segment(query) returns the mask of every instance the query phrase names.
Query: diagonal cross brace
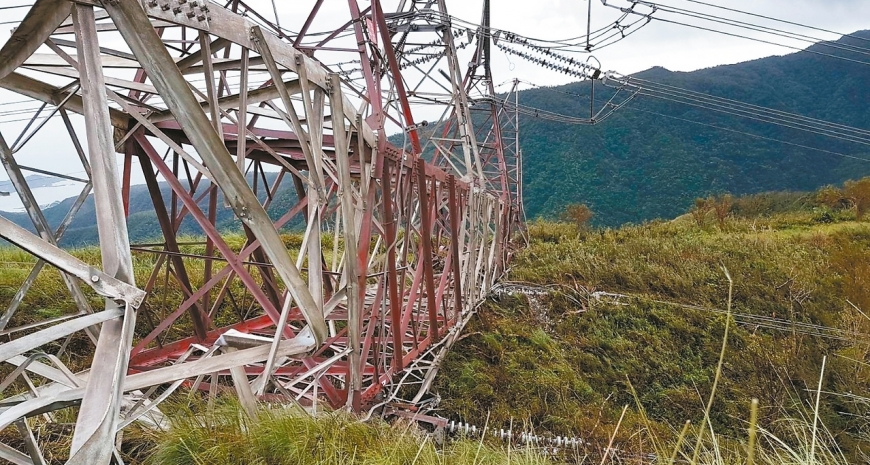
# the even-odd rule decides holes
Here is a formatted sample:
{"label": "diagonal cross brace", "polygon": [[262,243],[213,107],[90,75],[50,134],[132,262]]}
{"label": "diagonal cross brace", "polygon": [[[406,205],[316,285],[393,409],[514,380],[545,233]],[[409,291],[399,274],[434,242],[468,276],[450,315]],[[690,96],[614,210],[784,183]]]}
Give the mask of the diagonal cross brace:
{"label": "diagonal cross brace", "polygon": [[[169,366],[127,376],[123,384],[123,392],[140,390],[149,387],[217,372],[240,366],[262,362],[268,357],[270,346],[265,344],[260,346],[236,351],[222,355]],[[0,414],[0,431],[22,417],[28,417],[78,403],[84,395],[85,388],[79,387],[31,399],[12,406]],[[297,356],[308,352],[315,348],[314,338],[307,331],[294,339],[281,341],[277,353],[279,357]]]}
{"label": "diagonal cross brace", "polygon": [[144,291],[110,276],[73,256],[61,249],[41,239],[2,216],[0,216],[0,237],[6,240],[63,271],[84,281],[100,295],[111,299],[125,302],[137,309],[146,295]]}
{"label": "diagonal cross brace", "polygon": [[[57,239],[36,200],[22,172],[6,142],[0,133],[0,161],[17,191],[34,226],[42,238],[52,245],[57,245]],[[76,305],[82,313],[89,313],[93,312],[85,296],[76,282],[67,275],[62,274],[63,281],[70,292]],[[20,302],[14,300],[6,314],[0,321],[0,328],[4,327],[8,320],[4,321],[6,317],[11,317]],[[26,290],[19,292],[22,299]]]}
{"label": "diagonal cross brace", "polygon": [[0,51],[0,78],[7,76],[19,66],[40,47],[71,13],[72,4],[64,0],[39,0],[32,6],[27,15]]}

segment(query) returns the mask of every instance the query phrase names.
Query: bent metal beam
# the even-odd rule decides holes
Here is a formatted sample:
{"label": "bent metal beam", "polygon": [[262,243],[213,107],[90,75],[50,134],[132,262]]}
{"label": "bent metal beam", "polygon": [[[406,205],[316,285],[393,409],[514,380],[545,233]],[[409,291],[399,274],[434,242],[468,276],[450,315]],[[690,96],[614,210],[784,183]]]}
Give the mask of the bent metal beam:
{"label": "bent metal beam", "polygon": [[[34,268],[2,318],[10,342],[0,345],[0,360],[16,368],[0,385],[0,393],[23,380],[23,393],[0,402],[0,429],[16,424],[29,447],[16,451],[0,443],[0,458],[39,463],[38,439],[32,438],[21,419],[79,405],[69,464],[108,463],[116,454],[114,437],[120,427],[159,413],[159,403],[182,386],[207,397],[233,386],[249,411],[255,402],[293,402],[315,410],[318,403],[363,412],[400,404],[402,392],[416,392],[415,402],[424,396],[440,361],[477,305],[506,268],[521,206],[515,166],[509,166],[500,128],[504,108],[490,108],[486,124],[472,116],[468,96],[475,71],[463,78],[456,38],[443,0],[423,9],[414,2],[402,2],[398,14],[385,13],[379,0],[362,9],[356,0],[330,0],[346,8],[343,26],[324,38],[293,37],[239,0],[222,3],[175,0],[39,0],[0,52],[0,86],[53,109],[62,116],[74,150],[88,173],[84,191],[60,226],[48,224],[19,161],[24,152],[1,145],[3,162],[41,235],[34,235],[0,216],[0,237],[66,274],[71,292],[61,317],[36,322],[29,294],[41,265]],[[57,247],[63,233],[93,186],[102,262],[101,271]],[[124,217],[129,214],[133,160],[140,162],[163,239],[146,244],[131,244]],[[61,351],[87,331],[97,336],[92,368],[73,375],[54,354],[42,354],[56,340]],[[411,42],[432,43],[450,73],[439,73],[413,66],[405,53],[409,34],[427,35]],[[426,122],[414,119],[431,103],[417,100],[417,92],[441,95],[444,116],[425,133]],[[223,210],[231,212],[243,239],[232,241],[221,234]],[[206,236],[192,244],[178,239],[183,224],[193,224]],[[306,13],[306,30],[318,24],[322,1]],[[90,314],[92,291],[105,299],[105,310]],[[391,142],[396,132],[409,134],[411,142],[398,147]],[[22,140],[46,135],[42,125]],[[37,388],[24,375],[42,380]]]}

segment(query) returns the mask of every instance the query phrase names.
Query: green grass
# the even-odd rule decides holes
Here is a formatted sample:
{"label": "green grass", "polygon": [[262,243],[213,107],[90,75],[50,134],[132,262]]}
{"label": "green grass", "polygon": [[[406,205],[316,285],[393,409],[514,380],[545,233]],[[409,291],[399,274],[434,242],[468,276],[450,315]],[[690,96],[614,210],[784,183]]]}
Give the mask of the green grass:
{"label": "green grass", "polygon": [[[576,461],[600,463],[602,450],[614,436],[614,446],[625,453],[651,453],[706,464],[747,463],[750,399],[759,398],[755,463],[834,464],[858,462],[870,448],[866,415],[870,401],[863,396],[870,381],[870,369],[862,363],[870,353],[868,341],[827,340],[792,331],[778,331],[732,324],[708,423],[703,422],[722,347],[726,316],[711,310],[726,308],[729,284],[721,268],[726,266],[734,280],[733,310],[736,314],[757,315],[869,334],[870,320],[851,305],[870,315],[870,224],[855,221],[852,212],[820,208],[811,197],[778,194],[758,199],[735,199],[733,214],[720,226],[713,220],[700,223],[692,216],[613,229],[589,230],[562,223],[530,223],[531,243],[514,258],[509,279],[543,286],[551,290],[543,296],[506,295],[488,300],[444,364],[434,389],[442,398],[440,415],[500,429],[513,425],[545,434],[579,436],[589,441]],[[414,428],[377,423],[361,424],[353,417],[336,413],[313,419],[290,410],[262,407],[253,421],[231,403],[220,401],[214,409],[176,401],[162,409],[171,415],[172,428],[162,433],[132,429],[124,435],[128,463],[171,464],[332,464],[544,464],[548,460],[527,450],[509,451],[498,445],[461,440],[440,448]],[[75,312],[75,308],[55,270],[45,269],[11,325]],[[0,248],[0,303],[9,300],[36,260],[17,249]],[[148,313],[156,320],[174,308],[182,297],[176,286],[150,298],[140,313],[138,335],[148,333]],[[33,421],[49,451],[68,443],[68,431]],[[90,344],[74,342],[63,360],[74,369],[87,367]],[[154,254],[134,253],[137,284],[143,285],[156,265]],[[821,360],[829,356],[818,411],[812,409]],[[73,250],[73,255],[99,266],[97,248]],[[199,259],[184,259],[198,287],[203,265]],[[596,290],[628,295],[618,301],[594,298]],[[189,335],[189,322],[182,318],[173,329],[175,335]],[[227,237],[236,251],[245,243],[242,236]],[[290,250],[299,246],[298,235],[284,236]],[[203,245],[184,246],[185,253],[202,254]],[[332,254],[332,237],[324,240],[324,252]],[[629,411],[617,429],[621,411],[628,404]],[[102,301],[87,290],[95,308]],[[63,453],[56,454],[52,463],[63,463]],[[687,419],[695,425],[679,434]],[[820,428],[811,427],[818,413]],[[813,435],[819,444],[811,453]]]}
{"label": "green grass", "polygon": [[[848,211],[821,211],[810,199],[781,196],[770,199],[736,199],[744,209],[727,218],[722,228],[713,219],[700,226],[689,214],[674,220],[589,231],[568,224],[536,222],[529,225],[531,244],[515,256],[508,280],[547,286],[551,291],[542,298],[517,294],[490,300],[468,326],[466,338],[459,342],[447,359],[435,385],[445,415],[481,424],[487,417],[496,428],[523,421],[542,431],[591,439],[590,451],[605,447],[624,405],[631,406],[616,438],[621,447],[640,452],[655,449],[653,442],[673,443],[686,419],[699,426],[712,385],[723,337],[726,316],[708,309],[725,310],[729,285],[721,267],[726,266],[734,280],[734,312],[870,334],[870,322],[847,302],[870,314],[870,224],[856,222]],[[726,356],[707,428],[716,431],[717,443],[739,450],[745,438],[750,399],[760,398],[759,425],[765,429],[766,458],[783,456],[784,463],[808,463],[784,458],[793,451],[803,450],[805,433],[793,424],[806,424],[806,407],[812,399],[823,354],[829,357],[819,414],[830,435],[827,450],[833,458],[839,449],[853,462],[870,449],[866,434],[867,399],[862,397],[870,380],[869,368],[842,357],[865,361],[869,341],[838,341],[797,333],[738,325],[729,334]],[[592,297],[595,290],[629,295],[618,302]],[[691,457],[697,430],[692,428],[685,448]],[[700,463],[736,463],[712,458],[702,451]],[[707,430],[706,451],[714,450]]]}
{"label": "green grass", "polygon": [[191,465],[214,464],[303,465],[405,465],[543,465],[550,462],[544,457],[530,450],[520,449],[509,452],[505,449],[469,440],[452,442],[442,448],[433,443],[431,438],[410,425],[392,426],[377,421],[362,423],[356,418],[344,413],[327,413],[315,419],[290,409],[280,407],[259,409],[255,419],[246,416],[236,403],[223,401],[210,408],[196,404],[192,406],[185,404],[175,405],[171,429],[154,437],[153,448],[146,453],[151,456],[144,462],[150,465]]}

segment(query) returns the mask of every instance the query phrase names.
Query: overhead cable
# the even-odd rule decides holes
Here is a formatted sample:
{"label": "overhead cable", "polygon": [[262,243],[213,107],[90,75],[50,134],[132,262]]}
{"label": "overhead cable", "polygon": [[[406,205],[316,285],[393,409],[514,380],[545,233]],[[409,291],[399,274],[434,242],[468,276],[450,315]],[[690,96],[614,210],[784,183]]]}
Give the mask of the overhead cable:
{"label": "overhead cable", "polygon": [[[713,124],[705,123],[695,120],[665,114],[641,108],[636,105],[624,106],[629,111],[641,112],[651,114],[657,116],[720,130],[795,147],[827,154],[861,161],[870,162],[870,159],[835,151],[819,148],[766,136],[755,134],[748,132]],[[539,89],[578,98],[590,98],[590,96],[539,85],[525,80],[518,81],[529,86]],[[778,112],[778,110],[768,109],[754,105],[746,104],[751,107],[755,107],[771,111]],[[835,123],[831,123],[823,120],[813,120],[825,124],[836,125]],[[532,115],[546,120],[546,115],[538,114]],[[655,97],[641,91],[638,95],[650,96]],[[858,130],[855,128],[850,128],[842,125],[838,125],[854,130]],[[688,92],[695,92],[685,89],[679,89]],[[658,84],[662,86],[673,87],[662,84]],[[644,82],[651,82],[649,81],[637,79]],[[729,100],[733,102],[742,103],[737,101]],[[564,120],[559,120],[559,122],[564,122]],[[522,114],[528,114],[526,111]],[[796,116],[801,115],[789,114]]]}
{"label": "overhead cable", "polygon": [[808,29],[814,30],[819,32],[823,32],[864,41],[870,42],[870,39],[857,36],[851,34],[847,34],[827,29],[817,27],[795,22],[764,15],[743,11],[736,9],[713,4],[698,0],[682,0],[688,2],[724,10],[738,13],[763,19],[801,27]]}
{"label": "overhead cable", "polygon": [[[761,25],[753,24],[747,22],[675,7],[657,2],[642,0],[626,0],[631,6],[627,8],[612,4],[612,0],[603,0],[605,5],[626,13],[641,16],[647,19],[696,29],[728,36],[785,48],[869,66],[870,62],[848,57],[783,43],[775,41],[722,30],[662,17],[662,13],[669,13],[729,26],[768,34],[781,38],[803,41],[853,53],[870,55],[870,49],[847,44],[835,43],[804,34],[796,33]],[[653,13],[640,13],[635,8],[639,4],[651,9]],[[755,16],[754,14],[735,9],[729,7],[729,11]],[[778,20],[782,23],[799,24]]]}
{"label": "overhead cable", "polygon": [[866,55],[870,55],[870,49],[862,47],[845,44],[841,44],[816,37],[761,25],[753,24],[733,19],[721,17],[709,14],[673,7],[659,3],[656,3],[661,11],[673,13],[726,25],[748,29],[757,32],[761,32],[788,39],[800,41],[818,45],[857,53]]}

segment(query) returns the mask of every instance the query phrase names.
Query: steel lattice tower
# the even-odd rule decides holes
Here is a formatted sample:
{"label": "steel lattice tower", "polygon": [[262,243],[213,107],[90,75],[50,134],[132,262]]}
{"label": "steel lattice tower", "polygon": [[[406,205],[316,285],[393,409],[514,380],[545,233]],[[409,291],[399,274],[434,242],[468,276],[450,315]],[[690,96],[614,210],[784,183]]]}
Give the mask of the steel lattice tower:
{"label": "steel lattice tower", "polygon": [[[300,32],[289,32],[240,0],[219,3],[188,0],[38,0],[0,51],[0,87],[38,103],[40,108],[17,141],[9,145],[0,126],[0,158],[38,234],[33,234],[0,216],[0,236],[39,260],[12,300],[0,302],[0,328],[11,340],[0,346],[0,359],[15,368],[0,386],[3,391],[20,379],[27,389],[0,402],[0,428],[16,425],[28,445],[29,456],[0,443],[0,457],[15,463],[42,463],[38,445],[23,418],[79,406],[69,464],[108,463],[114,453],[114,434],[132,421],[161,422],[159,403],[180,387],[212,393],[232,389],[249,410],[257,400],[326,404],[360,411],[395,402],[401,388],[412,388],[416,402],[425,394],[440,360],[475,307],[505,270],[522,209],[517,119],[494,101],[487,33],[453,27],[444,0],[401,1],[396,11],[385,12],[379,0],[364,5],[348,0],[342,19],[324,34],[311,29],[337,19],[321,13],[325,0],[314,1]],[[60,116],[86,176],[74,178],[83,188],[62,223],[50,225],[27,180],[18,151],[34,138],[48,137],[43,126],[52,116]],[[26,296],[46,266],[59,269],[73,304],[63,318],[18,325]],[[98,269],[67,253],[57,245],[90,194],[95,198],[102,264]],[[126,219],[135,164],[140,166],[162,237],[156,244],[130,244]],[[90,369],[74,374],[47,347],[83,332],[96,346]],[[218,212],[229,208],[242,226],[244,244],[229,243],[217,226]],[[193,222],[206,236],[199,252],[192,254],[178,238],[182,222]],[[134,276],[134,255],[157,256],[149,277]],[[289,247],[278,232],[291,223],[305,228],[301,243]],[[414,117],[417,110],[434,104],[444,116],[430,123]],[[278,193],[288,188],[295,196],[290,206],[275,206]],[[471,46],[471,64],[461,66],[459,55]],[[484,4],[483,27],[489,26],[489,1]],[[103,298],[104,308],[93,308],[95,295]]]}

